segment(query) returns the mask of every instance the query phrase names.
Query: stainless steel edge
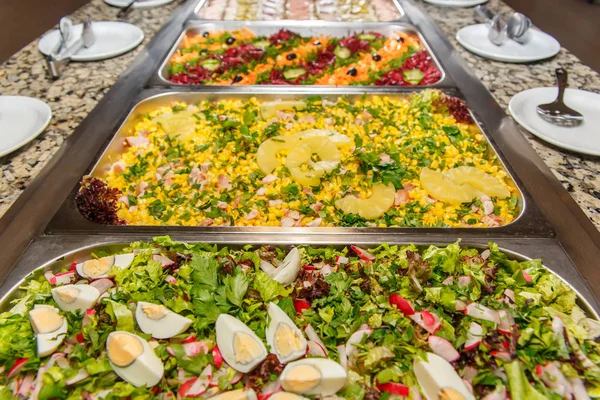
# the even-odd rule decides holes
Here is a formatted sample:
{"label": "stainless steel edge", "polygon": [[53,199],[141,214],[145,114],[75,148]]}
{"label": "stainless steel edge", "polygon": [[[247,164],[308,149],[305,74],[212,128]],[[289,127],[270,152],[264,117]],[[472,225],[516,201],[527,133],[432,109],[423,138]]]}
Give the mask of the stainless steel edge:
{"label": "stainless steel edge", "polygon": [[[33,272],[51,270],[56,272],[63,268],[68,268],[75,261],[79,262],[90,258],[91,251],[100,250],[116,251],[134,241],[152,241],[150,236],[139,236],[128,238],[109,236],[55,236],[39,238],[35,241],[0,287],[0,311],[4,310],[8,302],[18,294],[18,288],[23,279]],[[526,244],[517,239],[493,238],[487,241],[482,239],[462,241],[460,246],[469,247],[485,248],[490,241],[496,242],[502,251],[512,258],[519,261],[537,258],[542,258],[545,267],[558,276],[575,290],[581,299],[581,304],[594,318],[599,319],[600,305],[582,278],[559,245],[551,239],[532,239]],[[271,244],[285,246],[303,244],[322,246],[340,246],[353,244],[366,246],[375,246],[385,242],[392,244],[407,244],[412,243],[419,246],[452,244],[456,239],[445,237],[429,237],[425,239],[421,236],[395,238],[391,238],[380,235],[370,239],[353,235],[332,236],[321,238],[307,237],[300,241],[277,235],[254,237],[239,235],[226,237],[215,235],[196,235],[192,236],[173,236],[173,239],[188,242],[201,242],[233,247],[250,244],[254,245]]]}
{"label": "stainless steel edge", "polygon": [[[251,234],[259,232],[264,233],[276,232],[290,234],[310,233],[322,235],[338,232],[359,233],[406,234],[418,231],[425,234],[433,232],[450,232],[454,234],[468,235],[473,231],[477,234],[484,233],[494,235],[532,234],[552,236],[553,232],[531,200],[530,195],[521,189],[522,185],[516,182],[514,173],[502,155],[497,150],[489,134],[480,123],[480,128],[498,159],[498,164],[506,169],[513,185],[520,193],[520,215],[516,220],[505,226],[494,228],[327,228],[290,228],[256,227],[249,228],[239,227],[190,227],[166,226],[159,229],[170,232],[180,232],[185,231],[206,232],[241,233]],[[153,109],[175,101],[183,101],[193,104],[205,99],[215,100],[232,98],[237,99],[255,96],[260,99],[271,100],[275,98],[286,99],[301,99],[305,94],[290,94],[256,93],[255,87],[240,87],[226,92],[214,90],[208,92],[204,91],[168,92],[142,98],[131,110],[128,116],[97,160],[92,163],[88,174],[101,178],[125,148],[123,144],[125,137],[130,135],[137,115],[142,115]],[[108,226],[92,223],[84,219],[74,207],[74,197],[79,186],[73,189],[58,213],[48,226],[47,232],[57,234],[73,232],[104,233],[112,232],[133,233],[145,229],[152,231],[158,228],[143,226]],[[333,93],[327,90],[317,92],[325,97],[343,94],[350,98],[361,97],[365,94],[348,94],[342,88]],[[403,96],[408,94],[389,91],[383,94],[390,96]]]}
{"label": "stainless steel edge", "polygon": [[[172,56],[181,46],[181,42],[186,35],[198,32],[220,30],[230,31],[246,27],[260,36],[271,35],[281,29],[288,29],[303,36],[326,35],[336,37],[342,37],[365,31],[380,33],[389,37],[395,32],[402,31],[416,34],[419,38],[442,74],[440,80],[434,84],[423,86],[419,84],[410,88],[437,87],[451,87],[455,85],[447,75],[440,61],[427,41],[415,27],[405,22],[371,22],[367,23],[345,22],[329,22],[325,25],[320,21],[294,21],[290,20],[274,21],[192,21],[187,22],[180,36],[175,42],[172,48],[166,56],[155,77],[150,79],[148,83],[149,86],[165,86],[174,88],[187,87],[204,88],[211,87],[218,91],[222,86],[216,85],[188,85],[169,82],[169,63]],[[349,89],[358,91],[376,89],[381,88],[376,86],[348,86]],[[307,85],[300,87],[318,90],[326,89],[331,86],[317,85]],[[272,90],[281,90],[283,86],[277,85],[260,85]]]}

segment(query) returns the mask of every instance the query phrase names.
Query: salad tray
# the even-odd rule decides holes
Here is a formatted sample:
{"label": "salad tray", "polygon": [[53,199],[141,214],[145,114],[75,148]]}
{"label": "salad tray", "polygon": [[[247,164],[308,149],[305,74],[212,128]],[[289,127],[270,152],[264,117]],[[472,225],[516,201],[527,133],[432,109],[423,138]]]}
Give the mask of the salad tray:
{"label": "salad tray", "polygon": [[[197,84],[192,81],[184,84],[181,79],[177,80],[173,79],[171,69],[173,60],[178,59],[188,60],[194,54],[197,60],[202,54],[192,53],[180,54],[186,43],[197,43],[193,37],[211,34],[215,32],[238,32],[246,36],[251,33],[255,35],[257,43],[268,43],[258,38],[269,37],[284,31],[290,31],[305,38],[315,37],[324,40],[328,38],[348,38],[353,37],[359,39],[361,34],[369,37],[373,34],[382,35],[382,38],[392,38],[404,41],[404,37],[397,36],[402,34],[409,40],[413,40],[421,48],[413,53],[408,53],[411,49],[402,42],[398,42],[398,51],[402,51],[406,55],[410,54],[414,57],[420,57],[428,61],[411,61],[412,68],[418,64],[420,69],[413,69],[413,71],[425,71],[425,74],[435,73],[436,78],[429,78],[421,73],[426,84],[417,84],[401,83],[411,87],[427,86],[432,87],[443,87],[454,86],[451,80],[446,74],[435,54],[434,50],[429,45],[426,40],[415,27],[409,24],[396,22],[385,23],[329,22],[325,25],[318,21],[188,21],[181,35],[175,42],[174,46],[165,58],[156,76],[149,81],[148,85],[188,86],[195,87],[243,85],[252,85],[252,82],[246,82],[251,76],[255,79],[253,71],[242,73],[238,75],[232,74],[228,82],[224,78],[222,83]],[[322,72],[326,75],[322,79],[316,80],[321,70],[328,71],[315,64],[316,70],[308,72],[309,79],[315,76],[316,83],[299,85],[304,88],[320,88],[333,85],[323,83],[326,76],[337,79],[344,82],[348,79],[359,79],[362,67],[359,67],[359,76],[355,78],[350,78],[346,71],[350,71],[352,65],[370,65],[368,71],[377,71],[371,68],[381,68],[379,64],[384,64],[383,69],[388,63],[387,58],[384,53],[384,60],[376,62],[372,61],[371,51],[377,57],[376,49],[364,52],[366,58],[359,58],[360,63],[354,63],[346,67],[346,59],[340,59],[341,67],[336,67],[335,71],[342,71],[341,75],[331,72]],[[269,87],[275,90],[282,90],[281,84],[288,87],[293,84],[288,83],[286,73],[292,73],[300,68],[293,68],[294,64],[307,69],[305,62],[299,58],[292,60],[283,60],[282,56],[270,58],[268,54],[261,56],[266,64],[261,63],[254,67],[254,71],[262,71],[268,64],[277,62],[285,67],[277,67],[273,69],[270,77],[266,76],[267,72],[261,72],[267,80],[259,86]],[[346,86],[351,90],[380,90],[381,86],[360,84],[358,80],[350,86],[346,83],[338,83],[338,86]],[[303,51],[309,48],[316,58],[317,51],[323,51],[328,47],[316,40],[317,46],[308,45],[297,47]],[[328,54],[332,57],[350,57],[350,52],[344,56],[341,51],[342,47],[335,47],[331,45]],[[386,81],[381,79],[380,85],[395,87],[401,85],[390,77]],[[381,51],[392,52],[391,48],[396,46],[396,42],[389,41]],[[281,53],[290,57],[296,55],[292,47],[291,50]],[[273,74],[275,69],[285,68],[284,74]],[[219,78],[223,73],[218,68],[215,73]],[[206,70],[202,67],[200,73],[194,69],[194,74],[201,74]],[[279,85],[267,84],[272,81],[280,83]],[[362,54],[363,50],[357,50],[356,55]],[[311,57],[310,51],[305,57]],[[183,75],[187,82],[188,75]],[[399,58],[399,55],[394,55],[394,58]],[[212,59],[204,62],[216,61]],[[236,46],[235,42],[230,46]],[[236,78],[240,79],[239,84]],[[202,57],[208,57],[210,54]],[[430,62],[427,57],[431,58]],[[225,64],[224,60],[221,65]]]}
{"label": "salad tray", "polygon": [[394,21],[408,18],[396,0],[375,0],[366,2],[359,0],[340,1],[334,0],[268,0],[264,1],[238,0],[227,1],[209,0],[199,4],[194,13],[194,17],[209,20],[315,20],[338,21],[342,19],[346,20],[367,22],[378,21]]}
{"label": "salad tray", "polygon": [[[475,122],[474,128],[483,134],[489,145],[488,150],[498,168],[505,170],[509,184],[514,190],[516,202],[515,206],[519,209],[515,220],[504,226],[492,227],[466,227],[446,228],[426,227],[421,228],[401,227],[382,228],[378,227],[287,227],[273,226],[204,226],[197,222],[192,226],[184,226],[171,222],[163,224],[160,231],[177,232],[198,232],[231,233],[242,232],[249,234],[275,232],[285,232],[289,234],[301,234],[312,233],[322,235],[344,232],[355,233],[405,234],[419,231],[426,234],[443,232],[453,235],[532,235],[552,236],[553,232],[544,219],[528,193],[516,178],[510,164],[506,162],[486,128],[479,123],[476,115],[472,114]],[[136,130],[136,125],[141,117],[146,116],[154,110],[180,102],[187,104],[195,104],[202,101],[240,101],[246,104],[250,98],[255,98],[260,102],[279,100],[299,100],[306,99],[306,94],[278,94],[257,92],[255,88],[239,88],[234,91],[212,92],[175,92],[145,91],[140,97],[141,101],[133,108],[106,148],[90,166],[87,175],[104,180],[114,165],[129,148],[126,144]],[[126,226],[116,223],[100,224],[92,222],[82,216],[75,205],[75,199],[82,186],[78,185],[73,190],[47,228],[49,233],[89,232],[100,233],[116,232],[131,234],[138,232],[151,232],[157,228],[142,222]],[[373,95],[348,94],[344,91],[329,90],[320,92],[321,98],[335,100],[342,94],[349,102],[361,99],[372,99]],[[404,93],[392,92],[384,95],[391,99],[403,99],[412,93],[408,91]]]}

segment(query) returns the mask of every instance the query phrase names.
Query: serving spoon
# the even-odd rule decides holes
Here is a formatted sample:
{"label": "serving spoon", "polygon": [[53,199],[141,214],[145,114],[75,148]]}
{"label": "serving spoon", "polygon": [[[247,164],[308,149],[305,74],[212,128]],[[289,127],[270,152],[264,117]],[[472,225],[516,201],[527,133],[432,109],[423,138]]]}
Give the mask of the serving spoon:
{"label": "serving spoon", "polygon": [[562,68],[557,68],[555,71],[557,80],[558,90],[558,95],[556,100],[550,103],[538,105],[536,109],[539,116],[546,121],[552,124],[563,127],[576,127],[583,123],[583,115],[580,113],[568,107],[564,102],[564,94],[565,90],[568,85],[568,75],[566,70]]}

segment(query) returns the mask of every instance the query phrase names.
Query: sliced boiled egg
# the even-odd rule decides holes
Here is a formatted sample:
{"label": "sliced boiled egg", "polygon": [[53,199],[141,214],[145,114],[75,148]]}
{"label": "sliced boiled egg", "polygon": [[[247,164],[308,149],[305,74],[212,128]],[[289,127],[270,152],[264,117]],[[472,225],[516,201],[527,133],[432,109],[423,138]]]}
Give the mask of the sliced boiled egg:
{"label": "sliced boiled egg", "polygon": [[124,331],[115,331],[110,333],[107,339],[106,348],[108,358],[113,369],[122,379],[137,387],[145,386],[151,387],[157,384],[163,376],[164,370],[164,366],[159,358],[146,340],[134,334]]}
{"label": "sliced boiled egg", "polygon": [[259,267],[274,280],[284,285],[288,285],[293,283],[297,277],[300,269],[301,257],[299,250],[297,248],[293,248],[286,256],[281,264],[277,267],[266,261],[262,260]]}
{"label": "sliced boiled egg", "polygon": [[414,363],[414,372],[420,387],[428,400],[448,399],[465,400],[474,400],[475,398],[470,392],[460,377],[449,362],[437,355],[432,353],[426,353],[427,361],[417,359]]}
{"label": "sliced boiled egg", "polygon": [[293,393],[283,392],[278,392],[274,394],[270,396],[269,395],[269,400],[306,400],[308,399],[304,397]]}
{"label": "sliced boiled egg", "polygon": [[268,313],[270,320],[269,324],[266,330],[266,339],[267,343],[270,347],[271,353],[275,354],[281,363],[287,363],[303,356],[306,352],[307,346],[307,342],[301,331],[297,327],[285,312],[278,306],[271,302],[268,306]]}
{"label": "sliced boiled egg", "polygon": [[217,395],[209,398],[212,400],[257,400],[257,395],[253,389],[244,390],[246,389],[239,389],[225,392]]}
{"label": "sliced boiled egg", "polygon": [[238,319],[228,314],[221,314],[216,321],[216,341],[219,349],[225,361],[234,369],[242,373],[248,373],[267,357],[267,351],[265,346],[255,333],[246,325]]}
{"label": "sliced boiled egg", "polygon": [[138,302],[135,315],[137,323],[142,331],[147,334],[151,334],[155,339],[167,339],[182,333],[189,328],[193,321],[174,312],[162,305],[145,302]]}
{"label": "sliced boiled egg", "polygon": [[347,376],[346,370],[339,364],[330,359],[322,358],[308,358],[289,363],[284,369],[280,377],[281,385],[285,391],[301,394],[326,396],[335,394],[346,385]]}
{"label": "sliced boiled egg", "polygon": [[82,263],[76,264],[77,273],[84,278],[93,279],[105,278],[109,277],[109,272],[113,266],[120,268],[128,268],[133,261],[135,254],[133,253],[127,253],[104,257],[97,259],[88,260]]}
{"label": "sliced boiled egg", "polygon": [[36,335],[38,357],[44,357],[54,353],[62,343],[67,333],[67,322],[65,317],[60,315],[55,307],[46,305],[35,305],[33,310],[29,311],[29,316],[32,327]]}
{"label": "sliced boiled egg", "polygon": [[51,291],[53,298],[61,310],[68,312],[79,310],[84,310],[92,308],[96,303],[100,295],[100,291],[96,287],[86,284],[79,284],[75,285],[71,284],[72,285],[66,285],[54,288]]}

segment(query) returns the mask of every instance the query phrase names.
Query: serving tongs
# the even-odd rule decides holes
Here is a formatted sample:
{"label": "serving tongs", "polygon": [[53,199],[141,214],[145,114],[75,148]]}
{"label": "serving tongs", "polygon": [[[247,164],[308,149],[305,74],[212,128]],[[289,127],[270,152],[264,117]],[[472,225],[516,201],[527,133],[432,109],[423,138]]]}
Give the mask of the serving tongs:
{"label": "serving tongs", "polygon": [[95,41],[95,37],[92,26],[92,23],[89,19],[83,22],[82,36],[69,46],[68,44],[71,34],[70,30],[72,26],[68,18],[62,18],[60,25],[61,40],[53,50],[46,58],[46,62],[50,77],[53,79],[57,79],[61,76],[65,66],[68,65],[72,57],[78,53],[83,48],[89,48]]}
{"label": "serving tongs", "polygon": [[501,46],[509,39],[523,45],[527,44],[531,39],[531,29],[532,23],[530,19],[523,14],[516,12],[506,21],[500,15],[493,12],[483,5],[478,5],[474,11],[476,21],[482,23],[487,23],[489,27],[488,39],[497,46]]}

